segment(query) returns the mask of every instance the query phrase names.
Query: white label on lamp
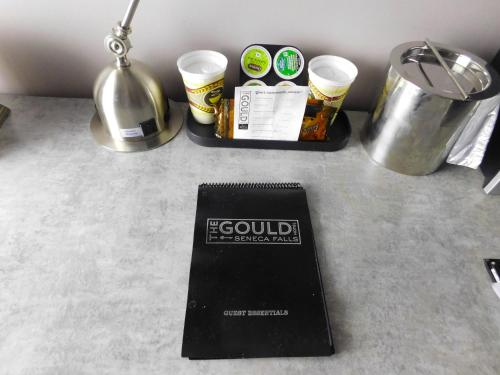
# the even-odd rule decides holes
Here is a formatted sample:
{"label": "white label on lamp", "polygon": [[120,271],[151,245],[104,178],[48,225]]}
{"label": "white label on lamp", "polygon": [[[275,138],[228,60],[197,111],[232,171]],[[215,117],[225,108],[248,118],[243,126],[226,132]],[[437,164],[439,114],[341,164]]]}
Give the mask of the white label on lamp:
{"label": "white label on lamp", "polygon": [[120,129],[120,134],[122,138],[145,137],[143,131],[141,127],[136,127],[138,128]]}

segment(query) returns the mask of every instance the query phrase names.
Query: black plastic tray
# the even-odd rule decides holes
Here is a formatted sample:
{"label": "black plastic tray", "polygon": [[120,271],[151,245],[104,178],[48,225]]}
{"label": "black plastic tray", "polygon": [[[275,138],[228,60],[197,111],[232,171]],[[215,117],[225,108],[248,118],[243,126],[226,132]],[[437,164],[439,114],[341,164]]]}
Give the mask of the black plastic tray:
{"label": "black plastic tray", "polygon": [[329,152],[340,150],[346,146],[349,140],[351,133],[351,128],[349,120],[345,112],[341,110],[338,114],[334,122],[329,128],[327,132],[327,140],[323,141],[287,141],[265,140],[252,140],[238,139],[234,140],[217,138],[214,133],[214,125],[199,124],[194,118],[190,110],[188,110],[187,127],[187,133],[189,138],[195,143],[202,146],[209,147],[244,148],[267,149],[290,150],[318,151]]}

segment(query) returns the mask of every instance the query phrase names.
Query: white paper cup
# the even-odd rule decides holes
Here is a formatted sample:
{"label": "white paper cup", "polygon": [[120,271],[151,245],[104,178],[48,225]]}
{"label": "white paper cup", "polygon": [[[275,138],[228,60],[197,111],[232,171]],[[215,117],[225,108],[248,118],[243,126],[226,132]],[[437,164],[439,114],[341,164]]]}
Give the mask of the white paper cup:
{"label": "white paper cup", "polygon": [[357,67],[351,62],[344,58],[335,56],[323,55],[311,59],[308,66],[309,81],[309,85],[312,97],[319,100],[323,100],[325,104],[335,108],[335,117],[343,102],[347,94],[352,83],[355,79],[358,73]]}
{"label": "white paper cup", "polygon": [[197,50],[182,55],[177,61],[177,65],[183,79],[191,111],[196,121],[203,124],[210,124],[215,121],[214,112],[214,107],[223,95],[224,75],[228,61],[226,57],[219,52],[207,50]]}

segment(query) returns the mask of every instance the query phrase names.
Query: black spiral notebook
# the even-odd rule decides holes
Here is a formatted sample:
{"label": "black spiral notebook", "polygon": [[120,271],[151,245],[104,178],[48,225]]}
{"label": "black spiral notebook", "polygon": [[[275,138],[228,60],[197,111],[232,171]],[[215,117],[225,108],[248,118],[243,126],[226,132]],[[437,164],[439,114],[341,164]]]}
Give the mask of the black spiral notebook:
{"label": "black spiral notebook", "polygon": [[333,354],[334,350],[305,191],[300,184],[290,183],[286,184],[204,184],[199,186],[193,248],[182,349],[182,356],[197,359],[303,356],[324,356]]}

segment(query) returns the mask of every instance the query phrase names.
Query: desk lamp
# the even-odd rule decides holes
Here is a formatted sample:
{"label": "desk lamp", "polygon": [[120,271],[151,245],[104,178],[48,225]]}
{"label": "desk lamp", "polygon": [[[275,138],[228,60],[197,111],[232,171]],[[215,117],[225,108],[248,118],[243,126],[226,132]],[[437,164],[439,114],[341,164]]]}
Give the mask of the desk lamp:
{"label": "desk lamp", "polygon": [[127,54],[132,46],[128,38],[131,31],[130,25],[140,0],[131,0],[124,18],[113,28],[112,33],[105,38],[105,48],[115,56],[115,62],[107,66],[98,76],[94,85],[93,95],[97,112],[92,119],[90,127],[94,138],[98,143],[109,149],[116,151],[128,152],[148,150],[163,145],[174,137],[181,128],[183,120],[183,110],[181,105],[168,101],[164,95],[160,80],[143,63],[128,59]]}

